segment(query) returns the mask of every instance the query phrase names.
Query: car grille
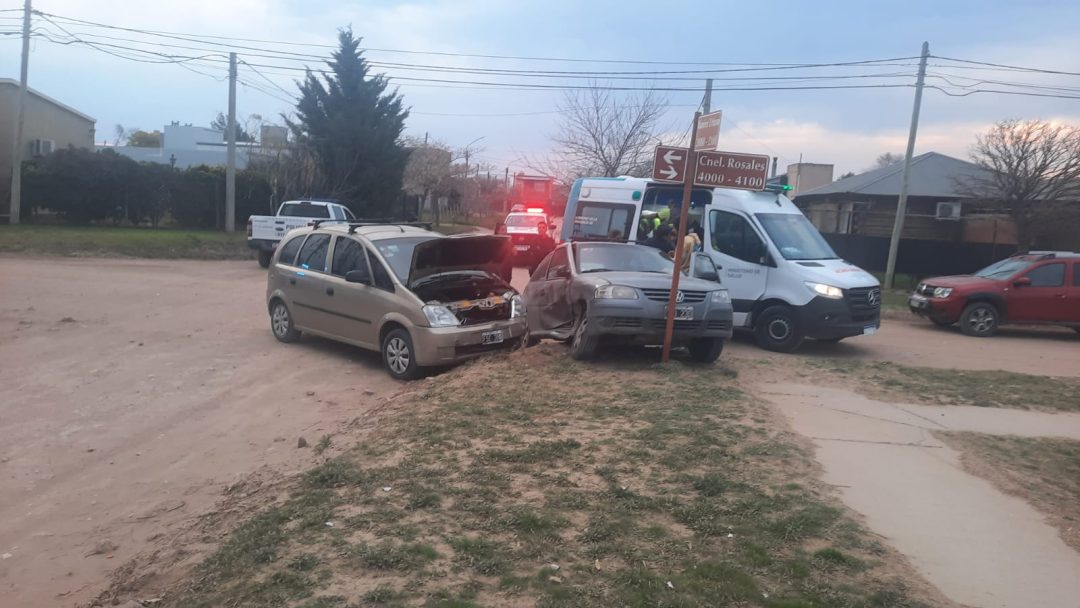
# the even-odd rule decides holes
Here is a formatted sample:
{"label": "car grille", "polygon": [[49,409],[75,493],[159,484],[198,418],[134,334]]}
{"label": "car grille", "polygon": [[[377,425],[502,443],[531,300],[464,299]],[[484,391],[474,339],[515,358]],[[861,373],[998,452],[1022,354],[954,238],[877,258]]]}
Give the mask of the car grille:
{"label": "car grille", "polygon": [[727,330],[731,328],[731,322],[724,320],[711,320],[707,322],[707,329],[712,330]]}
{"label": "car grille", "polygon": [[881,289],[878,287],[869,287],[865,288],[844,289],[844,297],[850,309],[853,322],[876,320],[880,316],[881,296]]}
{"label": "car grille", "polygon": [[[679,331],[697,330],[701,328],[702,321],[686,320],[674,320],[674,330]],[[666,319],[650,319],[649,322],[650,328],[661,331],[665,330],[666,324]]]}
{"label": "car grille", "polygon": [[641,328],[641,319],[634,317],[608,317],[605,323],[609,326],[616,328]]}
{"label": "car grille", "polygon": [[924,283],[920,283],[917,287],[915,291],[918,294],[930,297],[933,296],[933,293],[936,288],[935,286]]}
{"label": "car grille", "polygon": [[[670,289],[642,289],[642,291],[649,300],[667,302],[670,294]],[[706,300],[708,292],[700,291],[692,291],[682,290],[684,297],[683,303],[687,304],[700,303]]]}
{"label": "car grille", "polygon": [[482,345],[484,344],[461,345],[454,347],[455,356],[464,356],[481,354],[491,352],[495,352],[511,350],[516,347],[521,340],[510,338],[501,343]]}

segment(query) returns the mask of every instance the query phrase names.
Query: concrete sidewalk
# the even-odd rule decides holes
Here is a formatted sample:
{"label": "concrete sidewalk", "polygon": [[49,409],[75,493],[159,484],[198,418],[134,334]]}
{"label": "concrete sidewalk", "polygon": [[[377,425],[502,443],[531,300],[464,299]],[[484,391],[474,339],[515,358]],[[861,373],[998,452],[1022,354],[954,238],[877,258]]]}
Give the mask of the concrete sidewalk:
{"label": "concrete sidewalk", "polygon": [[982,608],[1080,608],[1080,555],[1067,546],[1039,512],[1021,499],[1001,493],[987,481],[964,472],[958,454],[933,436],[932,431],[968,431],[1036,437],[1060,437],[1080,440],[1080,414],[1042,412],[963,406],[924,406],[878,402],[844,390],[789,384],[774,384],[764,394],[790,419],[796,431],[814,441],[817,458],[825,468],[825,481],[839,488],[846,504],[866,518],[869,526],[911,559],[915,567],[947,596],[958,602]]}

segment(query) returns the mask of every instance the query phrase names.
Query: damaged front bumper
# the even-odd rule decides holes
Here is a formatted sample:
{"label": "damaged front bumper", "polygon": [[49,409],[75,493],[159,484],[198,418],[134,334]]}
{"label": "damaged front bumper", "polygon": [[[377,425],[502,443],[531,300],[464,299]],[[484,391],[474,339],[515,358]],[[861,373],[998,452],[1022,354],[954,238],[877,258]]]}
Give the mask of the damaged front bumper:
{"label": "damaged front bumper", "polygon": [[433,366],[448,365],[489,353],[513,350],[521,346],[527,333],[527,322],[524,317],[463,326],[445,327],[415,327],[412,331],[417,364],[423,366]]}

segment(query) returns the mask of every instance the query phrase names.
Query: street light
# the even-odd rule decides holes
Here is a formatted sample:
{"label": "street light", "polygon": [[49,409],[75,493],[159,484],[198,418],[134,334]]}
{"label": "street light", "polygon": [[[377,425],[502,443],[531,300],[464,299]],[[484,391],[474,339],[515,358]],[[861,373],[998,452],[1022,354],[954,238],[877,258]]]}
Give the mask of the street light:
{"label": "street light", "polygon": [[463,202],[465,207],[468,208],[468,204],[469,198],[468,194],[469,174],[469,165],[470,147],[480,141],[486,138],[486,136],[481,136],[468,143],[464,148],[465,171],[463,185],[464,192],[463,193]]}

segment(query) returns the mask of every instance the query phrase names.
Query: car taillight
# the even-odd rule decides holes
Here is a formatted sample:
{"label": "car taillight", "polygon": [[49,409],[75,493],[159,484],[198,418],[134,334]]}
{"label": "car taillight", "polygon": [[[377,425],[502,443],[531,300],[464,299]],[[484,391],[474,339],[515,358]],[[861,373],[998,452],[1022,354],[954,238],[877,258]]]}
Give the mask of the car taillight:
{"label": "car taillight", "polygon": [[251,237],[253,234],[253,223],[250,217],[247,223],[246,233],[247,237]]}

